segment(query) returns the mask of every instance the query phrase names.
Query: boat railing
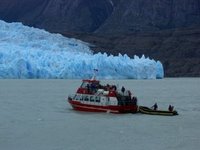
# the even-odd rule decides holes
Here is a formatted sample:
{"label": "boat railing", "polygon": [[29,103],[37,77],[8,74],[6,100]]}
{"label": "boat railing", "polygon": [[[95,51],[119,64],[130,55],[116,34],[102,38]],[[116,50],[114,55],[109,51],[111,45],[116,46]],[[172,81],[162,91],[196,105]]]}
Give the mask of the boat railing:
{"label": "boat railing", "polygon": [[138,98],[133,99],[135,100],[131,99],[131,97],[130,96],[126,96],[118,95],[118,97],[117,95],[118,105],[122,106],[133,105],[137,105],[137,100],[136,99]]}

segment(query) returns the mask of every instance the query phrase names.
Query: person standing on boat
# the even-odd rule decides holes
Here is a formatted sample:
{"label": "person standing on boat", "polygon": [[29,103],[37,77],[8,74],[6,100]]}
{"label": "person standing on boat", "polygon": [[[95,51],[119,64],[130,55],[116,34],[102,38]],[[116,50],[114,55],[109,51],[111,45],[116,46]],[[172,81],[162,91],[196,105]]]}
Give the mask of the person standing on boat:
{"label": "person standing on boat", "polygon": [[91,92],[94,93],[96,93],[97,89],[97,85],[94,83],[92,83],[90,89],[91,87]]}
{"label": "person standing on boat", "polygon": [[88,94],[90,93],[90,85],[88,84],[86,85]]}
{"label": "person standing on boat", "polygon": [[124,95],[125,90],[124,86],[122,86],[121,91]]}
{"label": "person standing on boat", "polygon": [[171,113],[173,111],[174,107],[171,105],[169,105],[168,109]]}
{"label": "person standing on boat", "polygon": [[152,110],[157,110],[158,106],[156,102],[152,107],[154,109]]}
{"label": "person standing on boat", "polygon": [[134,97],[133,95],[132,100],[133,104],[136,105],[137,105],[137,97]]}

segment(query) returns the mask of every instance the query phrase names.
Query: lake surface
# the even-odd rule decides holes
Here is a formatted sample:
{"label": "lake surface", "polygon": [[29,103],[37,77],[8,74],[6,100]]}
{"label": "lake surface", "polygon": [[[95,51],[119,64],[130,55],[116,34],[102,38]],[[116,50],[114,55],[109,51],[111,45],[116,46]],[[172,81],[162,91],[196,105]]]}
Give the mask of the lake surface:
{"label": "lake surface", "polygon": [[200,146],[200,82],[200,78],[168,78],[160,80],[104,80],[101,84],[111,83],[117,84],[131,90],[138,98],[139,105],[152,106],[156,101],[160,109],[167,109],[169,104],[174,105],[179,114],[178,116],[155,116],[140,114],[120,114],[98,113],[91,113],[79,112],[72,110],[71,106],[67,103],[66,99],[68,95],[74,92],[81,83],[81,80],[0,80],[0,149],[3,150],[101,150],[105,149],[116,150],[162,150],[197,150]]}

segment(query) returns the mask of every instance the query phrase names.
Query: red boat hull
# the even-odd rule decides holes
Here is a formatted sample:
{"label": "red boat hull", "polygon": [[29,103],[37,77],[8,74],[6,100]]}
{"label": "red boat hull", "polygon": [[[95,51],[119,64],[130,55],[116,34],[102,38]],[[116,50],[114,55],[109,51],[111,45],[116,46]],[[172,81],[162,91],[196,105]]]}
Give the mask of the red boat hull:
{"label": "red boat hull", "polygon": [[69,100],[68,100],[72,107],[76,110],[80,111],[95,112],[102,112],[117,113],[134,113],[138,112],[138,106],[136,105],[120,106],[110,106],[112,105],[104,106],[100,106],[88,104],[84,104],[77,101]]}

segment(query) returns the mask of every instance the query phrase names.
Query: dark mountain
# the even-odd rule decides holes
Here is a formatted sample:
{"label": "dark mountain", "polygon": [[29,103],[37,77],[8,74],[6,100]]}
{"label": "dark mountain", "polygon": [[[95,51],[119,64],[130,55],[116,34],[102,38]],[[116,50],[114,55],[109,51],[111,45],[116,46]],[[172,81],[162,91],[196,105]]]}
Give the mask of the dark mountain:
{"label": "dark mountain", "polygon": [[37,1],[31,0],[22,0],[24,1],[18,0],[0,0],[0,17],[5,20],[10,22],[13,21],[19,21],[24,23],[28,25],[46,29],[52,32],[92,32],[99,28],[111,14],[113,10],[113,5],[112,1],[108,0],[35,0]]}
{"label": "dark mountain", "polygon": [[155,31],[167,29],[178,28],[182,27],[199,26],[200,24],[200,0],[144,0],[121,0],[117,6],[114,10],[112,14],[105,22],[96,32],[111,33],[127,33],[134,32]]}
{"label": "dark mountain", "polygon": [[96,45],[96,47],[92,47],[95,52],[100,51],[105,51],[112,54],[126,53],[132,56],[135,54],[140,55],[144,54],[152,58],[159,59],[164,65],[167,76],[200,76],[200,0],[118,0],[35,0],[0,0],[0,19],[10,22],[15,21],[20,21],[27,25],[45,29],[51,32],[58,32],[64,35],[78,38]]}

